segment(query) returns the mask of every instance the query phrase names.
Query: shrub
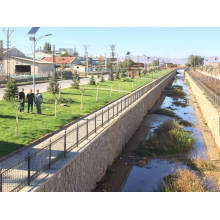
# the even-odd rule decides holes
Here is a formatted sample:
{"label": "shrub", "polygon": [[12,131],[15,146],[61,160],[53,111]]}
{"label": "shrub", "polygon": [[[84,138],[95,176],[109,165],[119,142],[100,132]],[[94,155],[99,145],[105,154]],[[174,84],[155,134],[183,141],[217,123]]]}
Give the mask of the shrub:
{"label": "shrub", "polygon": [[56,74],[54,74],[50,80],[49,83],[49,87],[47,88],[48,92],[49,92],[53,95],[54,95],[59,92],[59,84],[57,80]]}
{"label": "shrub", "polygon": [[173,154],[186,153],[190,152],[193,147],[194,140],[192,136],[189,132],[184,131],[181,125],[177,122],[173,120],[170,120],[162,124],[156,129],[155,129],[154,133],[149,139],[142,143],[138,149],[135,151],[141,156],[148,156],[156,154],[162,155],[167,154]]}
{"label": "shrub", "polygon": [[75,89],[79,89],[79,84],[75,77],[73,79],[73,83],[71,84],[71,88]]}
{"label": "shrub", "polygon": [[102,74],[101,78],[101,82],[105,82],[104,75]]}
{"label": "shrub", "polygon": [[115,76],[116,79],[120,79],[120,73],[118,71],[116,74],[116,78]]}
{"label": "shrub", "polygon": [[170,192],[208,192],[208,190],[202,183],[199,177],[196,176],[193,172],[188,169],[178,169],[176,172],[176,174],[170,175],[164,178],[163,187],[162,185],[161,191]]}
{"label": "shrub", "polygon": [[7,82],[3,98],[4,100],[11,101],[15,100],[18,94],[18,88],[16,84],[15,80],[11,80],[11,79]]}
{"label": "shrub", "polygon": [[93,74],[90,79],[90,80],[89,84],[92,85],[96,85],[96,82]]}

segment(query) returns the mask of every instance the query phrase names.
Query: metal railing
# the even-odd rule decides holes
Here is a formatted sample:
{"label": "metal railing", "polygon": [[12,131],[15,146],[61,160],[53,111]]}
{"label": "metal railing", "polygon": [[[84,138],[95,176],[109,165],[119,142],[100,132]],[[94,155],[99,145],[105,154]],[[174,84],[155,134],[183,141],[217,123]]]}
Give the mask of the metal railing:
{"label": "metal railing", "polygon": [[191,73],[189,72],[191,71],[187,71],[190,75],[191,77],[197,85],[206,95],[213,104],[218,108],[220,108],[220,97],[211,90],[205,85],[204,84],[200,79],[196,77]]}
{"label": "metal railing", "polygon": [[75,123],[68,128],[58,133],[54,139],[49,139],[48,143],[44,147],[40,149],[36,149],[36,152],[29,154],[22,160],[9,167],[0,170],[0,192],[16,191],[20,191],[24,186],[30,185],[33,180],[42,172],[51,168],[54,163],[61,158],[65,158],[68,152],[79,146],[82,142],[86,140],[99,129],[116,117],[134,103],[146,94],[147,92],[160,83],[165,80],[170,80],[170,77],[173,77],[176,71],[173,71],[169,73],[154,81],[139,88],[99,109],[93,113],[88,115]]}

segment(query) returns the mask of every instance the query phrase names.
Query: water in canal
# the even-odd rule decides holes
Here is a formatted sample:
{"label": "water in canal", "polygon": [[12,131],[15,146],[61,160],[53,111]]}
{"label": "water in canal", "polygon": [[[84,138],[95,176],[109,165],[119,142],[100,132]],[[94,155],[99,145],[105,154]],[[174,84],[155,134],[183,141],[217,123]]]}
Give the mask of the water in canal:
{"label": "water in canal", "polygon": [[[145,139],[147,139],[159,125],[166,121],[171,119],[170,117],[158,114],[148,114],[135,134],[125,148],[126,149],[113,165],[109,173],[103,179],[97,187],[96,191],[112,191],[135,192],[149,192],[158,191],[162,183],[165,176],[175,173],[178,168],[187,168],[187,166],[180,160],[173,158],[161,158],[149,159],[149,161],[142,164],[137,164],[135,161],[134,155],[129,153],[134,149]],[[176,106],[173,102],[173,98],[166,96],[160,105],[160,108],[171,110],[184,120],[191,122],[194,126],[192,127],[188,126],[184,126],[184,130],[191,131],[195,141],[193,151],[187,156],[191,158],[198,157],[207,161],[208,158],[205,145],[201,134],[198,127],[198,122],[193,107],[188,88],[184,80],[184,76],[182,73],[177,75],[171,86],[182,86],[184,92],[186,93],[190,103],[186,107]],[[206,185],[210,191],[217,191],[214,182],[210,179]]]}

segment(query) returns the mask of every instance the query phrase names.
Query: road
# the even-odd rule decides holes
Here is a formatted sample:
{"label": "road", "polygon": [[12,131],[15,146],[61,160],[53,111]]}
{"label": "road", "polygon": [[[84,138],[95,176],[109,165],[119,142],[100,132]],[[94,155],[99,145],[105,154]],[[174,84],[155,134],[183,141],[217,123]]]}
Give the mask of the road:
{"label": "road", "polygon": [[[36,84],[36,89],[39,89],[41,93],[42,92],[46,92],[49,85],[49,83],[39,83],[41,84]],[[61,84],[61,88],[63,89],[64,88],[69,88],[71,86],[72,82],[72,80],[63,80]],[[32,85],[28,85],[18,86],[20,92],[21,87],[22,88],[24,88],[25,95],[26,94],[28,93],[30,89],[33,89],[33,85],[31,84]],[[90,79],[91,78],[84,78],[80,79],[80,85],[88,84]],[[6,88],[0,88],[0,100],[2,100],[4,93],[4,89]],[[105,80],[108,79],[108,75],[104,75]],[[97,76],[95,76],[96,81],[98,81]]]}

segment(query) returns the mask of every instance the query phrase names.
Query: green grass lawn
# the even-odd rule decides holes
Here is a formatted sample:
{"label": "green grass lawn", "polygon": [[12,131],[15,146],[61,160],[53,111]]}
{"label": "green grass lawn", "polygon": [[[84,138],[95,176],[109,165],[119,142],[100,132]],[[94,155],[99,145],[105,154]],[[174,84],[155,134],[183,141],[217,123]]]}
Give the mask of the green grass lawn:
{"label": "green grass lawn", "polygon": [[[66,99],[70,99],[74,101],[66,106],[57,105],[58,107],[57,118],[54,117],[54,103],[48,104],[49,100],[53,99],[52,95],[47,92],[43,93],[44,101],[42,105],[42,115],[36,114],[36,108],[33,114],[27,114],[27,103],[25,103],[25,113],[19,113],[19,122],[18,137],[15,136],[16,114],[16,109],[14,104],[6,101],[0,101],[0,157],[1,157],[29,143],[34,140],[63,126],[63,125],[91,112],[113,100],[114,100],[132,90],[152,81],[151,77],[135,78],[133,82],[124,82],[123,79],[112,81],[114,82],[107,81],[99,84],[99,88],[106,88],[119,89],[119,85],[120,83],[120,88],[123,92],[112,91],[111,97],[109,91],[100,90],[98,100],[96,103],[96,90],[85,89],[83,101],[83,109],[80,111],[80,101],[81,95],[80,90],[68,88],[69,89],[62,89],[62,97]],[[169,70],[163,70],[154,74],[154,78],[157,78],[169,72]],[[81,88],[85,87],[90,88],[96,88],[96,86],[86,85],[81,86]]]}

